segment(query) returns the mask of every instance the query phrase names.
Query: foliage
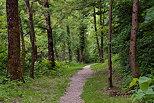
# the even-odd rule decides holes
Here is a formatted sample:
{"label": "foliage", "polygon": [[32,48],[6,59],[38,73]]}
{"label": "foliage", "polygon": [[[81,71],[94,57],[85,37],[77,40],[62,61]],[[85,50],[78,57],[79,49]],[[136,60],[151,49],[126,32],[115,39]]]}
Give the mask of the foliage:
{"label": "foliage", "polygon": [[[139,24],[139,29],[137,39],[137,51],[136,53],[137,57],[138,67],[141,73],[141,75],[146,76],[151,76],[152,78],[154,68],[153,63],[154,61],[153,53],[154,44],[153,46],[154,38],[154,33],[153,29],[154,25],[153,18],[153,10],[154,6],[153,5],[153,1],[149,0],[148,2],[144,0],[142,0],[140,1]],[[114,5],[115,10],[113,12],[114,17],[115,15],[114,24],[114,33],[112,42],[113,48],[113,53],[115,54],[119,54],[119,59],[118,59],[122,67],[123,73],[129,77],[131,70],[130,72],[129,55],[130,36],[131,27],[132,9],[132,1],[128,0],[119,0],[115,2]]]}
{"label": "foliage", "polygon": [[7,26],[6,18],[6,14],[4,6],[5,2],[3,1],[4,2],[0,2],[0,71],[4,72],[4,68],[6,67],[7,59],[7,48],[6,50],[7,46],[7,33],[6,24]]}
{"label": "foliage", "polygon": [[141,77],[138,79],[139,78],[134,78],[130,84],[129,88],[130,87],[137,85],[138,82],[139,88],[137,88],[133,91],[136,93],[132,96],[133,100],[133,102],[137,101],[141,101],[145,103],[153,103],[154,101],[154,86],[152,82],[154,82],[154,79],[146,77]]}
{"label": "foliage", "polygon": [[47,60],[49,59],[44,58],[39,60],[35,63],[35,74],[37,77],[41,77],[46,75],[49,76],[47,75],[55,76],[59,74],[57,73],[61,73],[60,72],[63,68],[64,63],[56,61],[56,65],[54,69],[53,67],[53,70],[50,70],[47,68],[51,67],[51,61]]}

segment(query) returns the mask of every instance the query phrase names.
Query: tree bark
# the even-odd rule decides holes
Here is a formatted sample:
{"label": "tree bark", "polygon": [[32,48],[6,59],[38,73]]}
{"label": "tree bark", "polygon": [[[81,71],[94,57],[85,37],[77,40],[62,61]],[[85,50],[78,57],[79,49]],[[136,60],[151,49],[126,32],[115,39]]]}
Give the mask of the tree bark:
{"label": "tree bark", "polygon": [[20,80],[22,81],[23,79],[20,66],[20,38],[19,25],[19,21],[18,4],[18,0],[6,0],[6,9],[7,15],[8,31],[8,76],[9,76],[11,80]]}
{"label": "tree bark", "polygon": [[32,59],[31,57],[32,61],[30,67],[30,77],[34,79],[34,65],[37,58],[37,51],[36,40],[34,28],[33,19],[33,7],[32,9],[33,5],[33,1],[30,6],[29,0],[25,0],[25,2],[28,14],[29,18],[30,32],[30,39],[32,47],[32,54],[31,52],[32,56],[31,55]]}
{"label": "tree bark", "polygon": [[137,66],[136,59],[136,42],[137,38],[138,26],[138,19],[139,5],[139,0],[133,0],[133,5],[132,20],[132,27],[131,31],[130,44],[130,53],[129,51],[130,55],[130,64],[133,78],[139,78],[140,76],[140,74]]}
{"label": "tree bark", "polygon": [[94,7],[94,17],[93,15],[94,19],[94,25],[96,37],[96,41],[98,50],[98,54],[100,59],[100,63],[102,63],[102,60],[100,52],[100,48],[98,36],[97,30],[96,19],[96,12]]}
{"label": "tree bark", "polygon": [[[51,60],[51,68],[48,69],[53,69],[55,66],[55,62],[54,51],[53,46],[54,48],[53,43],[53,38],[52,34],[53,36],[52,31],[50,19],[50,15],[47,11],[45,14],[46,23],[46,27],[48,36],[48,58],[50,62]],[[45,8],[49,8],[49,5],[48,0],[44,0],[44,6]]]}
{"label": "tree bark", "polygon": [[112,32],[112,6],[113,2],[114,1],[110,0],[109,13],[109,25],[108,38],[108,79],[109,83],[108,81],[109,85],[109,88],[112,88],[113,87],[112,78],[112,66],[111,53],[111,46]]}
{"label": "tree bark", "polygon": [[71,39],[70,34],[70,28],[67,24],[67,40],[68,48],[69,58],[69,62],[73,61],[72,60],[72,53],[71,46],[71,42],[70,37]]}
{"label": "tree bark", "polygon": [[25,46],[24,35],[22,25],[20,15],[19,17],[19,22],[20,34],[22,45],[22,51],[21,64],[22,77],[24,78],[24,73],[25,65],[24,67],[25,63]]}
{"label": "tree bark", "polygon": [[100,0],[100,19],[101,33],[101,41],[100,54],[100,62],[103,63],[104,61],[103,57],[104,59],[104,43],[102,42],[104,42],[103,38],[104,40],[104,34],[103,30],[104,24],[104,16],[103,18],[104,15],[102,11],[102,0]]}

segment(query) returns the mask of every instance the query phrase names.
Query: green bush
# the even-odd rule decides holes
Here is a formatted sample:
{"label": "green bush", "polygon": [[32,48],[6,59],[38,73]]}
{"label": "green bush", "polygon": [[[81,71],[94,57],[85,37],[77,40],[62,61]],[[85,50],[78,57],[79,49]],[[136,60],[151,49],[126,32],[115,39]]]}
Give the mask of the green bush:
{"label": "green bush", "polygon": [[35,64],[35,75],[38,77],[45,76],[43,75],[50,76],[55,76],[59,75],[60,71],[62,70],[64,66],[63,67],[64,63],[57,61],[56,62],[56,66],[51,70],[48,68],[51,67],[51,63],[50,65],[51,60],[50,62],[47,58],[45,58],[38,60]]}

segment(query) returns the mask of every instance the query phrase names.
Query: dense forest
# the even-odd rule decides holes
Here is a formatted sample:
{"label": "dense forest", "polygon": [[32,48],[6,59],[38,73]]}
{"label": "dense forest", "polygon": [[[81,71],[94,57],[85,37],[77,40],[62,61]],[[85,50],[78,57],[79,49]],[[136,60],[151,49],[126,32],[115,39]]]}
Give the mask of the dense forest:
{"label": "dense forest", "polygon": [[[78,101],[68,102],[59,98],[66,95],[68,90],[65,88],[69,87],[69,83],[72,76],[81,72],[85,73],[85,78],[89,78],[83,85],[83,90],[81,93],[81,97],[85,103],[131,103],[129,102],[138,103],[154,103],[154,0],[0,0],[0,102],[5,103],[59,103],[78,103]],[[77,82],[76,86],[77,88],[81,81]],[[77,75],[76,79],[81,78],[82,77]]]}

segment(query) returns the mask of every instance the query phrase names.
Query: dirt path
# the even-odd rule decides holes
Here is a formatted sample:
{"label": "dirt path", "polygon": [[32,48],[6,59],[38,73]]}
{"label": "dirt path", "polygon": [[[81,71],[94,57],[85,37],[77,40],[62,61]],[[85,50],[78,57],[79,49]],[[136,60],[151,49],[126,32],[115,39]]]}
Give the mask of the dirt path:
{"label": "dirt path", "polygon": [[70,79],[73,80],[69,83],[70,85],[70,87],[68,87],[66,92],[64,96],[61,97],[60,102],[61,103],[84,103],[84,102],[80,97],[80,96],[82,93],[84,84],[85,84],[87,78],[90,78],[94,72],[91,70],[90,65],[86,66],[82,69],[83,70],[77,71],[79,72]]}

